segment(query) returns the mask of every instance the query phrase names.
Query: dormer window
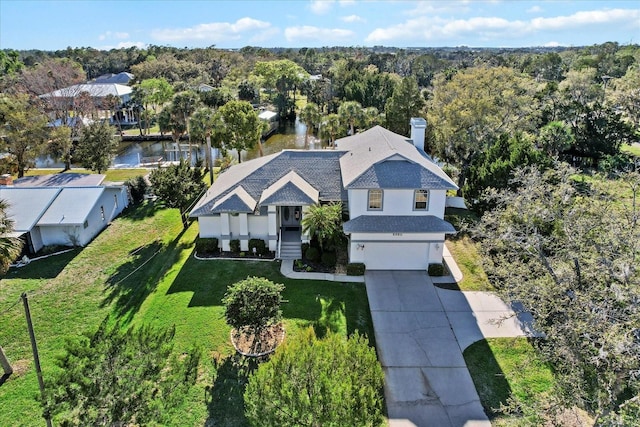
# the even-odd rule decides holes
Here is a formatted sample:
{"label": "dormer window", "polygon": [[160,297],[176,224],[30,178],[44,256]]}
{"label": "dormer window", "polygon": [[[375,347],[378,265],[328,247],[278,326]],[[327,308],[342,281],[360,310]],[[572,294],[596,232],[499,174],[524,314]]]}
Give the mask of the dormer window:
{"label": "dormer window", "polygon": [[368,210],[382,210],[382,199],[383,193],[381,189],[371,189],[368,193]]}
{"label": "dormer window", "polygon": [[415,190],[414,195],[414,210],[427,210],[428,208],[428,190],[418,189],[420,190]]}

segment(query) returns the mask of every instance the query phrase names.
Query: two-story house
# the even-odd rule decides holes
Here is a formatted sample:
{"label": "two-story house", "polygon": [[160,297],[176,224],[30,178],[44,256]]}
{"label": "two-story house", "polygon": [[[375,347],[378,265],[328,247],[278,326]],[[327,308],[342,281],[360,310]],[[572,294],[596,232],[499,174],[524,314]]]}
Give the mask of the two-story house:
{"label": "two-story house", "polygon": [[447,190],[457,188],[451,179],[422,150],[426,125],[425,119],[415,118],[411,120],[411,140],[378,126],[364,132],[338,140],[336,150],[287,150],[237,165],[222,173],[190,213],[199,220],[200,237],[217,237],[223,250],[229,250],[231,240],[238,239],[242,250],[247,250],[249,238],[264,239],[279,258],[300,257],[300,243],[309,241],[309,236],[302,232],[301,222],[308,208],[313,204],[341,201],[349,214],[349,220],[342,226],[349,239],[349,262],[363,262],[368,269],[426,269],[430,263],[441,263],[445,234],[455,233],[455,229],[443,219]]}

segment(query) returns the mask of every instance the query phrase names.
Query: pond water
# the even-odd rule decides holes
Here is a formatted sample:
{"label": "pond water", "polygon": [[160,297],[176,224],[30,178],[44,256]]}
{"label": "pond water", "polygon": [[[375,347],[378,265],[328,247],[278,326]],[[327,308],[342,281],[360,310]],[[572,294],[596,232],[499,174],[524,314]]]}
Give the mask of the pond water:
{"label": "pond water", "polygon": [[[152,164],[160,161],[177,161],[182,157],[186,158],[189,148],[188,143],[181,143],[179,148],[170,138],[165,141],[155,142],[127,142],[120,145],[118,153],[113,162],[113,167],[120,168],[138,167],[142,164]],[[313,149],[322,148],[321,142],[315,136],[310,136],[305,148],[305,138],[306,126],[296,119],[295,123],[288,122],[279,128],[276,133],[272,134],[262,145],[264,155],[276,153],[284,149]],[[36,160],[36,168],[63,168],[64,164],[48,156],[42,156]],[[206,147],[193,145],[192,150],[192,158],[194,162],[198,159],[205,159]],[[260,157],[258,146],[251,150],[242,152],[242,161]],[[213,149],[214,158],[219,156],[219,150]],[[234,149],[230,154],[237,159],[237,153]]]}

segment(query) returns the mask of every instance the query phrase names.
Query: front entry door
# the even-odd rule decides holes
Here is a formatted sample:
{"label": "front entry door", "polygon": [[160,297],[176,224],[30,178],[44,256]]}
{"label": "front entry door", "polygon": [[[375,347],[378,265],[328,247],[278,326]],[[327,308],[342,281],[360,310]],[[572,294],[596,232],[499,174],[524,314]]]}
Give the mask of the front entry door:
{"label": "front entry door", "polygon": [[301,225],[302,208],[299,206],[281,206],[281,223],[283,227],[295,227],[299,228]]}

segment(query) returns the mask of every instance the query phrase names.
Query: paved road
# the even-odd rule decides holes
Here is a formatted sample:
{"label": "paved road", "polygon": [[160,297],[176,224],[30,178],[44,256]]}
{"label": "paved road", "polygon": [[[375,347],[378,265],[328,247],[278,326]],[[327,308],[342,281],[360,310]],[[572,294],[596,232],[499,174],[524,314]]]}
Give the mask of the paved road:
{"label": "paved road", "polygon": [[494,322],[513,313],[497,298],[481,292],[465,293],[434,288],[428,275],[422,271],[367,271],[365,279],[379,357],[385,372],[385,391],[390,427],[427,427],[490,426],[463,358],[462,349],[485,336],[516,336],[525,334],[518,319],[512,318],[500,323]]}

